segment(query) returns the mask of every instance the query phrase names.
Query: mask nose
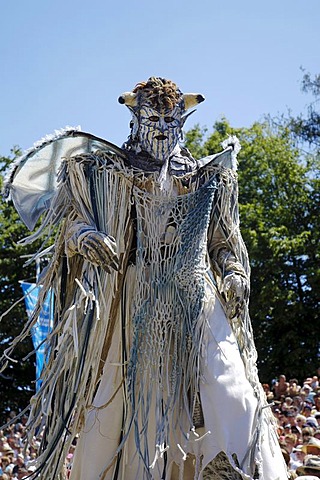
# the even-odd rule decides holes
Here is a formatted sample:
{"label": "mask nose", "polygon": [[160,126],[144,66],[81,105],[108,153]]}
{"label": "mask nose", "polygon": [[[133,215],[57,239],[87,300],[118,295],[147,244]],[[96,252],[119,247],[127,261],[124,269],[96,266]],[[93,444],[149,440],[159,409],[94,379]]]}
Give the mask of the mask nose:
{"label": "mask nose", "polygon": [[160,117],[159,121],[159,125],[158,128],[161,133],[165,133],[168,129],[168,126],[164,119],[165,118]]}

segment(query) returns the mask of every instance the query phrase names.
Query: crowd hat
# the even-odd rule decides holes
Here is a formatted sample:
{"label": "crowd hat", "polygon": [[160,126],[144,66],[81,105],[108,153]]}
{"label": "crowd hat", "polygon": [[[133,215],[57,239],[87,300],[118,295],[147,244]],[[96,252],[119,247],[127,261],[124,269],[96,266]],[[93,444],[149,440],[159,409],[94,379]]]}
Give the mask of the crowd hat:
{"label": "crowd hat", "polygon": [[3,453],[5,453],[7,455],[12,454],[14,453],[10,445],[6,442],[7,443],[4,443],[1,449]]}
{"label": "crowd hat", "polygon": [[318,423],[316,419],[317,418],[311,417],[310,417],[305,421],[304,426],[309,426],[313,428],[317,428],[318,427]]}
{"label": "crowd hat", "polygon": [[320,457],[317,455],[311,455],[305,459],[304,465],[300,466],[296,469],[296,473],[299,475],[303,475],[307,473],[320,473]]}
{"label": "crowd hat", "polygon": [[[316,439],[318,438],[311,437],[308,442],[308,443],[302,446],[302,451],[307,454],[315,454],[320,455],[320,440]],[[319,460],[320,462],[320,458],[319,456]]]}

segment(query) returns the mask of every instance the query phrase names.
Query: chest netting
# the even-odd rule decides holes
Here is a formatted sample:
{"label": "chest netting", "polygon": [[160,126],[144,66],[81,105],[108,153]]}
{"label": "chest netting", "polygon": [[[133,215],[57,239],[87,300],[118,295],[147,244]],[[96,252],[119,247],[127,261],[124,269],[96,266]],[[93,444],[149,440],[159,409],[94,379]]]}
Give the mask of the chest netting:
{"label": "chest netting", "polygon": [[[189,431],[192,427],[192,414],[198,386],[200,353],[203,330],[202,310],[205,292],[205,274],[208,269],[207,256],[207,233],[211,210],[217,185],[214,178],[194,192],[179,196],[154,196],[135,187],[133,194],[136,209],[137,223],[136,281],[132,323],[132,332],[133,338],[128,369],[128,389],[132,404],[137,438],[146,427],[151,404],[156,413],[156,442],[159,446],[168,443],[168,435],[174,435],[174,431]],[[183,427],[181,412],[185,413]]]}

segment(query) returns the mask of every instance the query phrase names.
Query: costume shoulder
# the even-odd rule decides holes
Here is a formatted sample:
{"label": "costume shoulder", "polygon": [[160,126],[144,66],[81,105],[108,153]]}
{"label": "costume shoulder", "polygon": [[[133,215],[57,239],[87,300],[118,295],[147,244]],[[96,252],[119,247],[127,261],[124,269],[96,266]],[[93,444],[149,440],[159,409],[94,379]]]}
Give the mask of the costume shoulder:
{"label": "costume shoulder", "polygon": [[49,209],[52,198],[57,188],[58,182],[58,175],[63,159],[73,156],[93,153],[98,150],[119,156],[124,157],[124,153],[122,149],[111,143],[86,132],[82,132],[79,128],[66,127],[65,129],[55,131],[53,135],[48,135],[38,142],[14,162],[6,178],[4,189],[4,198],[11,199],[22,220],[30,230],[33,230],[39,217],[44,211]]}
{"label": "costume shoulder", "polygon": [[223,150],[216,154],[205,157],[197,161],[199,168],[216,167],[221,166],[221,167],[235,171],[237,170],[237,155],[241,148],[240,142],[237,137],[233,135],[229,137],[221,143]]}

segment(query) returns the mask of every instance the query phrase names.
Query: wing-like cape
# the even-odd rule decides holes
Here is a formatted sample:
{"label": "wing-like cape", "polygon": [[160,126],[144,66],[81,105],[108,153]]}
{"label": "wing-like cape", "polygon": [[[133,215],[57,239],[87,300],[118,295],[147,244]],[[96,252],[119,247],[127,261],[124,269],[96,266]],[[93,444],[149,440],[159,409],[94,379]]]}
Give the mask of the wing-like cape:
{"label": "wing-like cape", "polygon": [[12,199],[15,207],[23,221],[30,230],[33,230],[41,214],[45,211],[49,209],[53,196],[57,189],[57,184],[58,174],[63,158],[91,153],[97,150],[111,150],[115,152],[119,155],[123,155],[122,150],[110,143],[89,133],[83,132],[78,129],[68,127],[62,130],[57,131],[52,135],[47,136],[36,144],[14,163],[5,185],[5,197]]}

